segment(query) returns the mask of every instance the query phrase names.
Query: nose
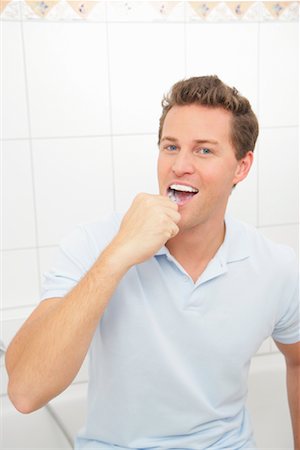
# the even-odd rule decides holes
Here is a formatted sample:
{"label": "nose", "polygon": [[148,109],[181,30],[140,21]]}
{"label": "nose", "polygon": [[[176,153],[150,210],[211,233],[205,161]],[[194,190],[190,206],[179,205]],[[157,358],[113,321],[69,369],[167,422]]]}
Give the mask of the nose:
{"label": "nose", "polygon": [[174,157],[174,162],[173,160],[172,170],[177,177],[182,176],[186,174],[190,174],[194,173],[195,167],[194,169],[193,156],[188,152],[184,152],[186,151],[182,150],[175,156]]}

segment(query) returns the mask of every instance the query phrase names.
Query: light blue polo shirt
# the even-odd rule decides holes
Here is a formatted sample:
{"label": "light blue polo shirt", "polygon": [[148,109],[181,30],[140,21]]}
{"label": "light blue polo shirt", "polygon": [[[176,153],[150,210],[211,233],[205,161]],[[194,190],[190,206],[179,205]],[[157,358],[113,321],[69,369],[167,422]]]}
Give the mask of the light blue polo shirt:
{"label": "light blue polo shirt", "polygon": [[[299,307],[296,258],[291,248],[268,241],[253,227],[227,217],[225,241],[195,284],[190,277],[165,247],[149,260],[130,269],[120,282],[95,332],[89,351],[89,381],[87,422],[76,438],[75,449],[194,449],[226,449],[255,448],[250,417],[245,407],[248,372],[251,358],[269,335],[281,343],[294,343],[300,340]],[[55,265],[45,276],[43,298],[62,297],[77,283],[117,232],[120,224],[120,216],[114,213],[104,221],[77,227],[71,235],[62,241]]]}

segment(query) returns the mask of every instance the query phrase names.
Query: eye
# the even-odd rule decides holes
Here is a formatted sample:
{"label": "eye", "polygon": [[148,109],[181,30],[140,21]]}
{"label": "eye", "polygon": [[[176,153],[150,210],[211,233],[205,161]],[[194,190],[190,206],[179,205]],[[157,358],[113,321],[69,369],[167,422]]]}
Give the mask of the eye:
{"label": "eye", "polygon": [[165,147],[167,150],[172,151],[176,151],[177,150],[177,146],[172,144],[173,145],[169,145]]}
{"label": "eye", "polygon": [[210,149],[205,147],[201,147],[203,148],[200,148],[197,150],[197,154],[198,153],[205,155],[210,154],[212,153]]}

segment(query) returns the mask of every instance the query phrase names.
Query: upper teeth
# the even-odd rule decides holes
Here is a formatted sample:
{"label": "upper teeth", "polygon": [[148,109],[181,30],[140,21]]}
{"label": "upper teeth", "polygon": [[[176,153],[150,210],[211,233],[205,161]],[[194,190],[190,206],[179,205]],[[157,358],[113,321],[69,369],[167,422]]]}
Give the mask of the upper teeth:
{"label": "upper teeth", "polygon": [[170,187],[170,189],[177,190],[177,191],[192,192],[198,192],[198,190],[190,186],[186,185],[176,184],[172,184]]}

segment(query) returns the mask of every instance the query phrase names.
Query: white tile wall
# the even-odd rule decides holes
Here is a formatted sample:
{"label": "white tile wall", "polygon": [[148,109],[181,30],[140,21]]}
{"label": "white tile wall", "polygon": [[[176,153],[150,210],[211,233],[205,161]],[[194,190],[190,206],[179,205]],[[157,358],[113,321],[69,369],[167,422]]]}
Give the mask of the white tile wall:
{"label": "white tile wall", "polygon": [[184,24],[166,24],[112,23],[108,25],[109,39],[110,71],[113,133],[117,134],[156,133],[158,126],[158,121],[161,111],[160,105],[163,94],[170,89],[171,85],[184,77]]}
{"label": "white tile wall", "polygon": [[2,124],[2,138],[15,138],[28,137],[29,133],[28,124],[28,118],[26,100],[26,82],[24,69],[24,65],[22,41],[21,24],[17,22],[1,22],[1,75],[2,79],[1,86],[2,105],[1,108],[2,116],[1,120]]}
{"label": "white tile wall", "polygon": [[258,24],[241,24],[235,23],[219,24],[199,24],[196,23],[187,25],[187,45],[186,49],[187,67],[187,76],[212,75],[216,74],[226,83],[237,88],[242,94],[248,98],[251,103],[254,110],[257,111],[258,74],[257,69],[258,43]]}
{"label": "white tile wall", "polygon": [[157,143],[157,135],[152,135],[148,136],[144,135],[142,136],[132,136],[114,137],[113,141],[114,149],[114,165],[115,175],[116,197],[116,209],[119,211],[126,211],[137,193],[142,192],[146,192],[156,194],[158,193],[158,185],[156,171],[158,150]]}
{"label": "white tile wall", "polygon": [[35,140],[33,144],[35,187],[37,208],[38,240],[40,246],[57,244],[62,236],[66,234],[79,223],[97,220],[103,214],[113,209],[112,161],[111,156],[110,139],[104,137],[92,138],[71,139]]}
{"label": "white tile wall", "polygon": [[298,151],[298,131],[296,127],[294,128],[277,128],[261,129],[260,144],[258,156],[259,160],[259,225],[261,226],[298,223],[299,218],[299,199],[298,195],[299,179],[299,175],[298,166],[299,162]]}
{"label": "white tile wall", "polygon": [[2,199],[2,237],[1,244],[4,249],[9,249],[36,246],[36,235],[32,173],[29,140],[13,140],[2,142],[2,172],[3,176],[2,181],[3,192]]}
{"label": "white tile wall", "polygon": [[106,35],[105,24],[95,23],[63,23],[25,22],[24,29],[29,96],[29,102],[33,137],[72,136],[102,135],[109,134],[110,130],[109,113],[108,76]]}
{"label": "white tile wall", "polygon": [[2,256],[3,265],[2,272],[3,277],[2,296],[2,308],[9,308],[36,304],[39,297],[39,279],[38,274],[37,249],[29,249],[27,250],[15,250],[3,251]]}
{"label": "white tile wall", "polygon": [[299,56],[298,23],[280,23],[264,23],[260,25],[259,67],[259,77],[260,81],[259,94],[259,99],[260,121],[262,127],[271,126],[294,126],[298,124],[298,83],[299,75],[298,64]]}

